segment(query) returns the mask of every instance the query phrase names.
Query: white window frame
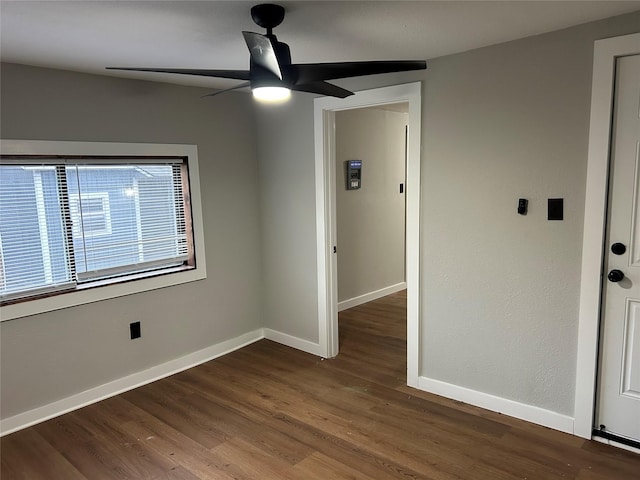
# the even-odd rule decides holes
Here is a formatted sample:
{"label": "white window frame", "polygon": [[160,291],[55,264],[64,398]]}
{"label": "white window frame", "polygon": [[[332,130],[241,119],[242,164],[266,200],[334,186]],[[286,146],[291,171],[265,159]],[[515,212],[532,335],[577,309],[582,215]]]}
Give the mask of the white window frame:
{"label": "white window frame", "polygon": [[[111,216],[110,209],[109,196],[109,192],[97,192],[93,193],[69,194],[69,206],[72,223],[72,233],[75,238],[84,238],[108,235],[112,233]],[[90,213],[91,216],[101,215],[104,219],[105,228],[98,230],[87,230],[83,228],[84,221],[82,216],[86,215],[82,211],[82,202],[97,199],[101,199],[102,209],[99,213]]]}
{"label": "white window frame", "polygon": [[28,316],[142,292],[205,279],[206,275],[206,267],[203,220],[200,189],[197,145],[91,142],[43,141],[37,140],[0,140],[0,155],[27,155],[57,157],[65,156],[142,157],[160,158],[165,157],[175,157],[186,158],[188,167],[191,215],[196,266],[188,270],[181,269],[161,275],[153,276],[142,275],[126,277],[130,280],[135,277],[134,281],[116,282],[90,288],[76,290],[42,298],[33,299],[0,307],[0,321],[6,321]]}

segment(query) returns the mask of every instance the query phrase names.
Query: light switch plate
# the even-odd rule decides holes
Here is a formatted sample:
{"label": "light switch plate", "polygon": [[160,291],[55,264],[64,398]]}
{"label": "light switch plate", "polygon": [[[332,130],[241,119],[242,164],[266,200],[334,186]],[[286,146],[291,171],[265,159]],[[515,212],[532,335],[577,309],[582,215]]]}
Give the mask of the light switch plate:
{"label": "light switch plate", "polygon": [[563,198],[549,198],[548,201],[548,220],[563,220]]}

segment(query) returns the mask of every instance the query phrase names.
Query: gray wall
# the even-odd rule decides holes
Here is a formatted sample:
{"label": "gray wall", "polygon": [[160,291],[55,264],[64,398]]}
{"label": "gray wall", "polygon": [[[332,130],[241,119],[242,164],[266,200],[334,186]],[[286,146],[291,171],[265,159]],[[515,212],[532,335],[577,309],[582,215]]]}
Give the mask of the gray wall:
{"label": "gray wall", "polygon": [[[399,192],[399,185],[405,182],[405,128],[407,121],[407,113],[373,108],[365,108],[335,112],[336,148],[336,203],[338,258],[338,302],[344,301],[404,282],[405,195]],[[356,190],[346,190],[344,161],[358,159],[363,160],[362,187]]]}
{"label": "gray wall", "polygon": [[[355,90],[423,80],[422,185],[422,375],[566,414],[572,414],[575,376],[577,315],[593,40],[640,31],[640,12],[629,15],[431,61],[428,71],[344,80],[338,84]],[[200,99],[201,89],[132,81],[13,65],[1,66],[1,138],[198,144],[199,150],[208,270],[207,280],[0,323],[3,419],[264,326],[313,342],[318,342],[313,126],[313,98],[300,93],[280,108],[254,106],[249,96],[233,93],[207,100]],[[546,222],[544,208],[549,196],[565,197],[565,222]],[[143,339],[133,342],[128,339],[128,322],[142,319]],[[517,197],[530,198],[530,214],[523,218],[515,214]]]}
{"label": "gray wall", "polygon": [[[0,323],[1,344],[2,418],[34,408],[215,344],[261,327],[261,263],[256,140],[252,101],[249,95],[234,93],[210,99],[201,99],[202,89],[118,79],[7,64],[3,64],[1,72],[1,138],[21,139],[198,144],[208,276],[205,280]],[[128,324],[135,320],[142,321],[142,339],[130,341]]]}
{"label": "gray wall", "polygon": [[310,96],[296,93],[288,103],[276,106],[256,104],[256,115],[258,126],[260,188],[260,211],[261,215],[264,288],[264,326],[317,344],[319,336],[317,314],[318,305],[315,224],[315,183],[313,137],[313,103]]}
{"label": "gray wall", "polygon": [[[427,71],[385,75],[335,82],[346,88],[362,89],[423,80],[421,289],[422,375],[568,415],[573,413],[577,335],[580,258],[587,153],[593,40],[640,31],[640,12],[623,16],[431,61]],[[265,257],[282,256],[277,270],[265,269],[265,281],[279,286],[266,292],[266,318],[291,335],[314,331],[305,339],[316,340],[315,230],[313,204],[313,151],[312,98],[297,96],[296,101],[274,113],[263,110],[258,118],[259,132],[296,130],[296,136],[260,136],[261,163],[268,159],[281,175],[260,178],[271,197],[262,207],[264,235],[305,247],[309,256],[289,258],[281,254],[277,242],[262,245]],[[548,223],[545,212],[546,198],[565,198],[565,221]],[[298,208],[287,208],[288,184],[303,181],[295,199]],[[516,215],[517,198],[530,198],[529,216]],[[295,315],[290,315],[285,306],[295,302]],[[292,289],[305,300],[291,299]],[[304,286],[295,282],[304,277]]]}

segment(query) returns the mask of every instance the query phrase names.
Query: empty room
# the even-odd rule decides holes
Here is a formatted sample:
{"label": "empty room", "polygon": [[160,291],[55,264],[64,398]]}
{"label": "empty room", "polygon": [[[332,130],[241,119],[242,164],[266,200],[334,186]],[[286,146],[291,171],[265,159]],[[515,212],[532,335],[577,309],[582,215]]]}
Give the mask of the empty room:
{"label": "empty room", "polygon": [[640,290],[640,167],[640,1],[286,1],[274,4],[240,1],[0,1],[0,475],[1,479],[544,479],[603,480],[640,478]]}

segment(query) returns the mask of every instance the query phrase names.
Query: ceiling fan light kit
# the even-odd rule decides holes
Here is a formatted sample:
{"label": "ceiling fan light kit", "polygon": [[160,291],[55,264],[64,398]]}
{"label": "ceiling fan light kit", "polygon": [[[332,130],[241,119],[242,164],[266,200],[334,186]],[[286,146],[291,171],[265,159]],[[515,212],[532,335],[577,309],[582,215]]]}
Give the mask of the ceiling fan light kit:
{"label": "ceiling fan light kit", "polygon": [[277,86],[268,86],[264,87],[256,87],[252,89],[253,97],[258,100],[264,102],[272,103],[276,103],[285,101],[289,99],[291,95],[291,91],[289,88]]}
{"label": "ceiling fan light kit", "polygon": [[289,46],[285,43],[279,41],[272,31],[284,20],[285,11],[283,7],[275,4],[259,4],[251,8],[251,15],[254,23],[267,30],[266,35],[252,32],[242,32],[244,38],[250,53],[250,61],[249,70],[225,70],[123,67],[108,67],[106,69],[194,75],[243,80],[242,84],[207,95],[214,96],[227,91],[250,87],[255,99],[273,102],[282,102],[290,97],[291,90],[341,98],[353,95],[353,92],[327,82],[327,80],[386,73],[426,69],[426,62],[421,60],[415,61],[371,61],[301,64],[292,64]]}

